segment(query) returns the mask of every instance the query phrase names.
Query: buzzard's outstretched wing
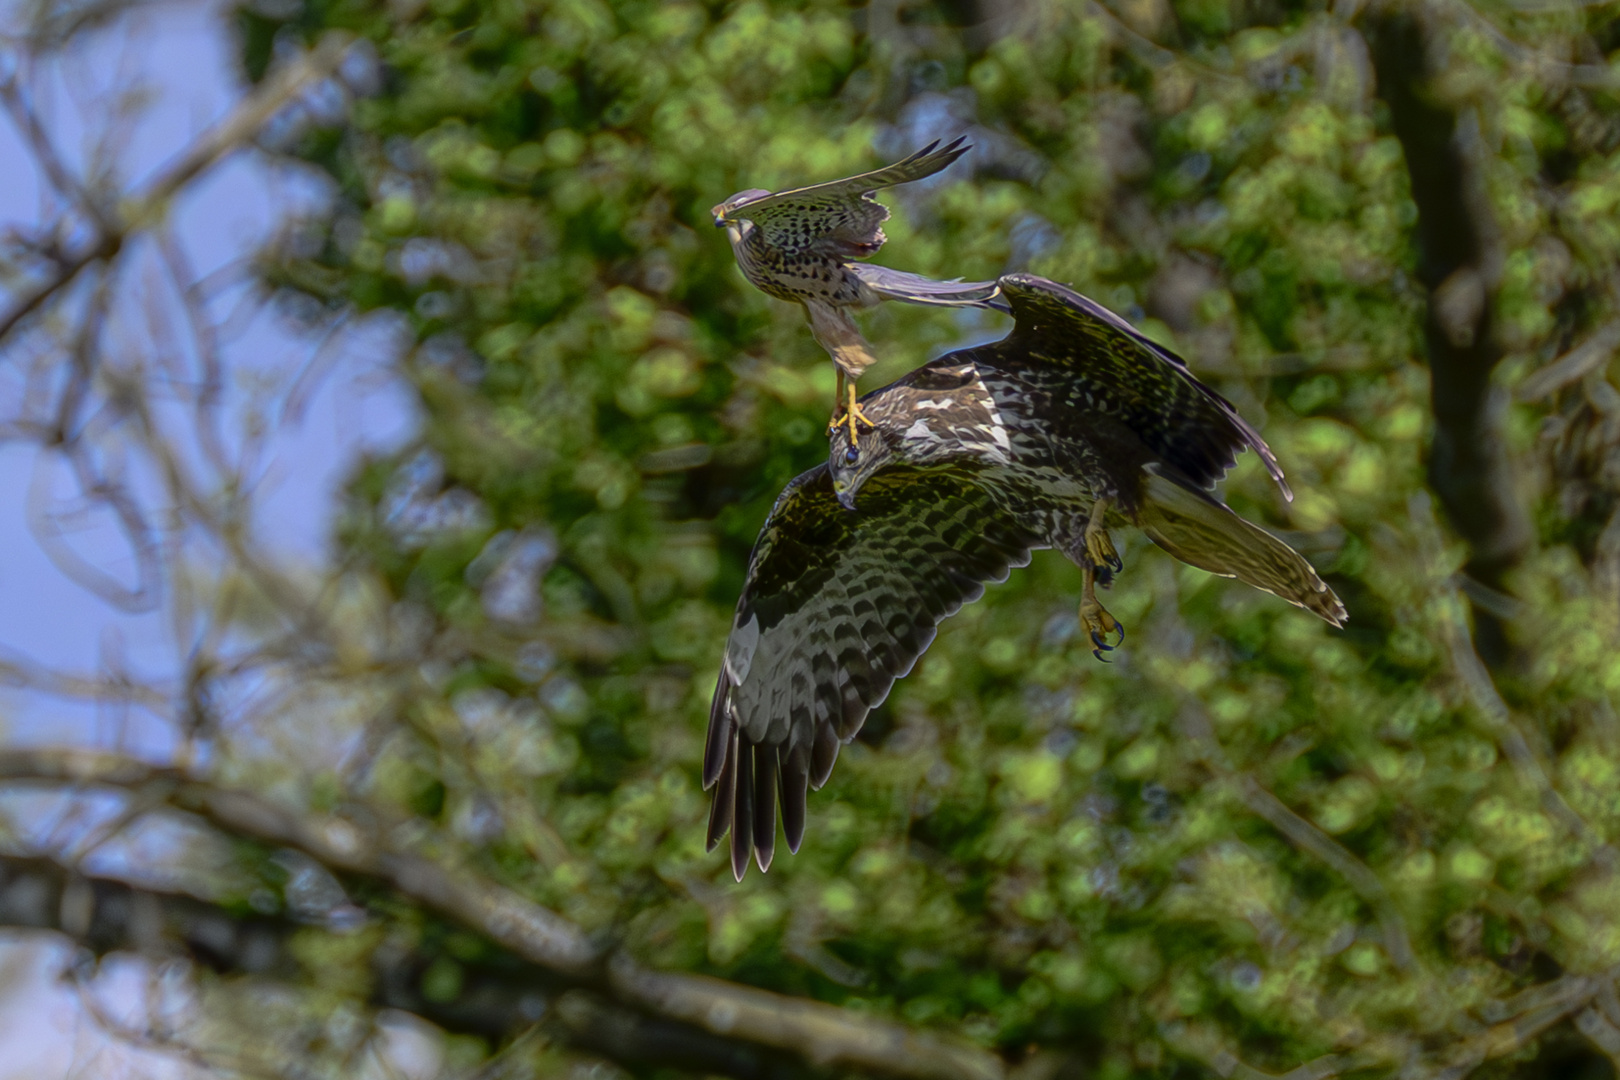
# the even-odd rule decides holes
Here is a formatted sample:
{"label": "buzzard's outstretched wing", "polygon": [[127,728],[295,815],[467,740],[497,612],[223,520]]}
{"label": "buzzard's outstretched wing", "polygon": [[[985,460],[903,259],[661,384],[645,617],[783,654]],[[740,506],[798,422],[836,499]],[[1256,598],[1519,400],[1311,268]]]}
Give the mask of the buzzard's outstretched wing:
{"label": "buzzard's outstretched wing", "polygon": [[847,742],[933,640],[939,622],[982,595],[985,583],[1005,580],[1011,568],[1027,564],[1030,550],[1045,543],[990,497],[969,472],[888,467],[876,473],[861,488],[859,510],[846,512],[836,501],[828,468],[825,464],[796,477],[781,494],[756,543],[711,707],[704,765],[704,789],[715,788],[707,842],[711,850],[730,829],[732,869],[740,881],[753,852],[762,870],[769,866],[774,849],[778,798],[789,848],[796,851],[804,833],[807,790],[827,781],[842,742]]}
{"label": "buzzard's outstretched wing", "polygon": [[1035,275],[1015,274],[999,278],[1003,297],[1010,303],[1017,324],[1009,338],[982,348],[1002,362],[1032,361],[1078,368],[1077,376],[1070,385],[1071,401],[1054,401],[1052,405],[1105,413],[1121,420],[1157,455],[1195,483],[1209,489],[1235,464],[1236,455],[1246,448],[1254,449],[1287,498],[1293,498],[1273,451],[1227,400],[1194,377],[1182,359],[1150,339],[1114,313],[1070,289]]}
{"label": "buzzard's outstretched wing", "polygon": [[767,244],[791,257],[818,243],[831,243],[839,247],[839,254],[849,257],[868,257],[884,242],[879,225],[889,217],[888,209],[867,196],[873,191],[921,179],[944,169],[970,148],[962,137],[941,148],[937,140],[904,160],[875,171],[821,184],[765,195],[730,208],[734,216],[752,221],[764,232]]}

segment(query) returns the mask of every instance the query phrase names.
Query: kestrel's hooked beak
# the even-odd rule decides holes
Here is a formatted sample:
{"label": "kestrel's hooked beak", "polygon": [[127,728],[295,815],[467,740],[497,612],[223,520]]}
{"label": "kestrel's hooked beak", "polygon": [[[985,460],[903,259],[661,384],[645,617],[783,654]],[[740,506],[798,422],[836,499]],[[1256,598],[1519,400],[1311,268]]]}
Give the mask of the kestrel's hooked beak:
{"label": "kestrel's hooked beak", "polygon": [[715,227],[719,228],[723,228],[730,224],[726,216],[726,204],[721,204],[712,208],[711,213]]}
{"label": "kestrel's hooked beak", "polygon": [[855,494],[847,483],[840,480],[833,483],[834,492],[838,502],[845,510],[852,512],[856,510],[855,499]]}

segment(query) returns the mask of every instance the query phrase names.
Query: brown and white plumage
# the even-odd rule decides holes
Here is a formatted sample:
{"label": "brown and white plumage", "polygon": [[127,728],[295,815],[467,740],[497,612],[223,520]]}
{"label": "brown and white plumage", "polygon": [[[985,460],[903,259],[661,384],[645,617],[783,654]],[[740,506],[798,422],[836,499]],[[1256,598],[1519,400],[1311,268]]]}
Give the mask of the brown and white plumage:
{"label": "brown and white plumage", "polygon": [[1233,576],[1341,625],[1345,608],[1307,562],[1286,544],[1231,512],[1212,491],[1245,448],[1255,450],[1280,486],[1283,476],[1269,447],[1224,398],[1192,376],[1182,361],[1079,294],[1038,277],[1012,274],[999,282],[1018,323],[1000,342],[947,354],[862,400],[873,427],[852,441],[843,426],[833,432],[830,461],[795,479],[778,499],[753,554],[711,708],[703,781],[716,789],[708,834],[711,847],[730,830],[732,870],[740,879],[752,854],[763,870],[772,860],[779,803],[790,849],[797,850],[805,825],[807,790],[825,782],[838,752],[932,640],[937,624],[1027,561],[1031,548],[1057,547],[1086,571],[1086,594],[1120,567],[1097,553],[1098,522],[1133,523],[1173,556],[1214,573]]}
{"label": "brown and white plumage", "polygon": [[768,295],[803,305],[815,339],[829,352],[842,375],[854,380],[876,360],[850,312],[888,300],[943,306],[975,306],[1007,311],[995,282],[942,282],[902,271],[859,263],[875,254],[886,240],[880,224],[889,217],[889,210],[870,196],[878,190],[927,177],[947,167],[970,148],[960,138],[941,148],[937,141],[905,159],[882,169],[831,182],[775,193],[756,188],[740,192],[712,209],[715,225],[725,229],[744,277]]}

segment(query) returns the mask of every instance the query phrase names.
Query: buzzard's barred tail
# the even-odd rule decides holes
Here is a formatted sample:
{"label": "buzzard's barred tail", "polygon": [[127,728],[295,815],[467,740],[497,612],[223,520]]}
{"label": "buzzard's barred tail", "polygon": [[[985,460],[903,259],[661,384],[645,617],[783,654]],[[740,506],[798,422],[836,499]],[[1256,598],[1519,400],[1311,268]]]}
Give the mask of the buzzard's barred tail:
{"label": "buzzard's barred tail", "polygon": [[981,282],[939,281],[919,275],[871,264],[855,263],[846,266],[846,270],[884,299],[939,306],[973,306],[987,308],[1011,314],[1011,307],[1001,295],[1000,284],[995,281]]}
{"label": "buzzard's barred tail", "polygon": [[1303,557],[1278,539],[1205,494],[1162,474],[1156,465],[1148,465],[1136,523],[1158,545],[1183,562],[1216,574],[1235,578],[1310,611],[1335,626],[1343,626],[1347,615],[1343,604]]}

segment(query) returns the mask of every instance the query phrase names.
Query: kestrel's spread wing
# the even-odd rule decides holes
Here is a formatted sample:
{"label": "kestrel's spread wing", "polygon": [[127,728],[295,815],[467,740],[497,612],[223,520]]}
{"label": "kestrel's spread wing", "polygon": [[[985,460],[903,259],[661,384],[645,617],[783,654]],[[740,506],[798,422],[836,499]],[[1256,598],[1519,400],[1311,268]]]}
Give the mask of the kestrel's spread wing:
{"label": "kestrel's spread wing", "polygon": [[741,199],[737,197],[722,206],[726,216],[750,220],[763,232],[765,243],[789,258],[813,247],[829,247],[843,258],[865,258],[875,253],[885,240],[879,225],[889,217],[888,209],[868,196],[877,190],[924,178],[947,167],[970,148],[961,137],[941,148],[937,140],[902,161],[868,173],[816,185]]}
{"label": "kestrel's spread wing", "polygon": [[1005,581],[1011,567],[1027,565],[1030,549],[1045,544],[963,470],[886,469],[863,486],[859,514],[839,506],[826,464],[793,479],[779,498],[755,546],[711,708],[703,776],[705,789],[717,785],[708,832],[710,849],[730,829],[732,869],[740,881],[752,853],[764,870],[774,851],[778,799],[789,849],[796,851],[804,832],[807,790],[827,781],[841,744],[848,741],[933,640],[939,622],[982,594],[985,583]]}
{"label": "kestrel's spread wing", "polygon": [[1070,370],[1067,405],[1116,417],[1148,447],[1187,478],[1209,489],[1225,475],[1243,449],[1253,449],[1288,499],[1293,498],[1273,451],[1229,401],[1194,377],[1183,360],[1104,307],[1070,289],[1032,274],[1004,275],[998,282],[1016,320],[1012,335],[981,350],[963,350],[965,359],[980,353],[1010,359],[1025,366],[1038,365]]}
{"label": "kestrel's spread wing", "polygon": [[987,307],[1004,313],[1010,313],[1011,307],[1000,295],[999,283],[995,281],[965,282],[960,280],[940,281],[900,270],[864,263],[850,263],[844,269],[882,298],[924,305],[956,307],[968,305]]}

